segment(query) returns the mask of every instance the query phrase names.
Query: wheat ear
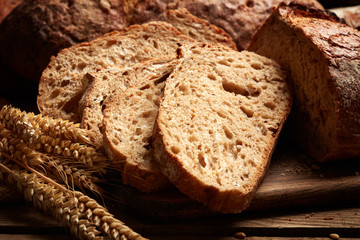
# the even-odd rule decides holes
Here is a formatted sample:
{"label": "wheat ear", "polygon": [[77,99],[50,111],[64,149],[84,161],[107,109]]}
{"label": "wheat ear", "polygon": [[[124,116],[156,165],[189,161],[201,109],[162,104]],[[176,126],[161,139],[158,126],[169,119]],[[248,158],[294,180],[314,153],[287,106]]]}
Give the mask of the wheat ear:
{"label": "wheat ear", "polygon": [[49,117],[44,116],[40,114],[36,115],[33,113],[27,113],[16,108],[6,105],[0,111],[0,122],[6,123],[6,127],[10,130],[15,131],[23,135],[23,136],[37,134],[36,131],[39,130],[42,134],[50,136],[54,138],[58,137],[62,139],[67,139],[73,142],[82,143],[86,144],[93,145],[93,135],[90,131],[80,128],[79,125],[69,121],[60,119],[56,119]]}
{"label": "wheat ear", "polygon": [[65,158],[61,158],[42,153],[32,149],[25,145],[23,140],[12,137],[12,132],[4,128],[4,124],[0,124],[0,152],[4,155],[12,157],[22,162],[26,165],[42,172],[59,180],[68,185],[79,187],[83,192],[85,188],[91,190],[92,192],[100,194],[103,191],[95,184],[101,180],[92,174],[96,173],[100,174],[105,173],[104,166],[99,166],[96,171],[86,165],[81,165],[75,161]]}
{"label": "wheat ear", "polygon": [[71,191],[50,179],[33,169],[29,168],[16,160],[12,159],[17,165],[11,164],[8,160],[0,159],[0,167],[1,177],[5,183],[11,184],[16,182],[20,192],[22,192],[26,200],[32,202],[36,207],[41,209],[46,212],[50,213],[60,221],[65,226],[69,228],[71,233],[76,237],[80,239],[103,239],[101,232],[113,239],[119,239],[140,240],[145,239],[122,222],[116,219],[103,207],[94,200],[80,192],[75,191]]}

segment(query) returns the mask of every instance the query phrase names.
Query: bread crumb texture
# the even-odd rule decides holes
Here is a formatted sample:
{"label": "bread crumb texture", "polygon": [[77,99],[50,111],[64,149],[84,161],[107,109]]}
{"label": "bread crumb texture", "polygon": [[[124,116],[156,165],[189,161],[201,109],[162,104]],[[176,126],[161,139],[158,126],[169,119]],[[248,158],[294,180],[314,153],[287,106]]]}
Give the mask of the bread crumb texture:
{"label": "bread crumb texture", "polygon": [[156,148],[156,155],[163,171],[178,188],[193,198],[205,203],[213,210],[227,212],[239,212],[246,208],[268,165],[273,148],[280,129],[290,110],[291,98],[285,79],[285,75],[274,61],[247,51],[237,52],[221,46],[201,44],[181,49],[184,58],[167,80],[163,100],[160,106],[158,120],[159,134],[155,141],[155,145],[162,145],[168,153],[162,153],[160,148]]}

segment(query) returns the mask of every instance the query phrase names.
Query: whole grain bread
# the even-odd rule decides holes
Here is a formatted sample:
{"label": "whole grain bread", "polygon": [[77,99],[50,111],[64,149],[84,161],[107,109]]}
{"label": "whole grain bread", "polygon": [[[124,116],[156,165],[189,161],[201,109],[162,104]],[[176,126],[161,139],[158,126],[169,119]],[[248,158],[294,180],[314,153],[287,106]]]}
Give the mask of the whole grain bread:
{"label": "whole grain bread", "polygon": [[157,19],[158,20],[167,22],[173,25],[176,29],[200,42],[211,43],[220,43],[225,45],[236,50],[236,46],[231,37],[222,29],[216,26],[211,24],[207,21],[200,18],[196,17],[190,13],[186,8],[179,8],[181,9],[169,10],[159,16]]}
{"label": "whole grain bread", "polygon": [[[81,127],[92,131],[96,137],[95,141],[98,146],[103,145],[103,135],[102,131],[103,121],[103,111],[106,105],[111,101],[112,97],[132,86],[145,85],[149,82],[156,81],[163,76],[169,74],[175,66],[177,62],[176,56],[165,56],[160,58],[156,58],[146,61],[138,63],[131,67],[118,68],[120,67],[105,68],[95,73],[89,73],[84,76],[91,82],[80,101],[80,107],[79,111],[82,116],[81,123]],[[114,162],[117,162],[111,151],[108,151]]]}
{"label": "whole grain bread", "polygon": [[247,49],[274,59],[288,71],[295,95],[293,112],[291,116],[290,127],[294,140],[311,156],[319,161],[325,161],[348,158],[360,157],[360,76],[359,72],[360,66],[360,32],[342,23],[334,16],[321,11],[306,8],[302,6],[293,4],[281,4],[273,13],[257,33]]}
{"label": "whole grain bread", "polygon": [[[170,9],[186,8],[190,13],[215,25],[225,30],[233,39],[239,50],[243,50],[247,45],[256,31],[270,14],[273,8],[284,0],[240,0],[236,1],[230,0],[150,0],[138,0],[133,9],[128,12],[128,19],[130,20],[130,24],[137,24],[148,21],[152,19],[156,19],[159,15]],[[315,0],[295,0],[296,2],[304,4],[308,6],[323,9],[322,5]],[[285,2],[289,2],[293,0],[285,0]]]}
{"label": "whole grain bread", "polygon": [[186,48],[182,47],[180,53],[183,57],[173,72],[168,77],[159,109],[153,145],[155,159],[159,164],[161,170],[180,191],[205,204],[212,210],[221,212],[232,213],[240,212],[248,206],[267,169],[278,136],[291,107],[291,96],[286,81],[285,75],[276,62],[251,52],[244,51],[238,52],[220,45],[199,44]]}
{"label": "whole grain bread", "polygon": [[[24,77],[39,81],[42,72],[50,61],[51,56],[54,56],[61,50],[84,41],[90,41],[104,34],[114,30],[120,30],[134,24],[141,24],[155,19],[170,9],[187,8],[190,13],[223,29],[233,38],[239,50],[243,50],[257,29],[271,12],[272,8],[282,0],[241,0],[237,1],[227,0],[138,0],[129,1],[121,0],[91,0],[87,1],[81,0],[28,0],[22,2],[0,25],[0,59],[16,72]],[[323,8],[316,0],[295,0],[313,6]]]}
{"label": "whole grain bread", "polygon": [[6,16],[17,6],[24,0],[0,0],[0,24]]}
{"label": "whole grain bread", "polygon": [[27,78],[39,81],[42,72],[49,62],[51,57],[57,54],[60,50],[85,41],[90,41],[97,37],[114,30],[122,30],[126,25],[127,3],[132,1],[115,0],[109,1],[88,0],[90,1],[76,0],[26,0],[10,13],[6,19],[0,25],[0,59],[19,74]]}
{"label": "whole grain bread", "polygon": [[55,57],[53,57],[51,61],[43,73],[39,85],[38,106],[41,113],[48,116],[65,119],[77,122],[81,121],[79,113],[79,102],[86,88],[89,84],[89,78],[84,76],[89,73],[112,66],[123,67],[131,66],[136,63],[156,57],[171,55],[176,56],[176,50],[180,45],[185,43],[196,42],[195,40],[179,32],[170,24],[163,22],[150,22],[142,25],[134,25],[122,31],[115,31],[98,38],[90,42],[85,42],[63,50]]}
{"label": "whole grain bread", "polygon": [[155,61],[149,61],[149,67],[153,68],[152,73],[144,74],[140,72],[143,66],[133,71],[136,71],[135,75],[142,75],[140,85],[131,87],[124,91],[118,91],[118,93],[106,106],[104,112],[104,140],[105,150],[112,161],[122,173],[122,180],[124,184],[130,185],[144,192],[151,192],[163,189],[170,185],[169,180],[162,174],[153,158],[153,149],[151,145],[154,124],[156,119],[164,85],[166,79],[172,71],[178,61],[170,58],[168,59],[159,59]]}

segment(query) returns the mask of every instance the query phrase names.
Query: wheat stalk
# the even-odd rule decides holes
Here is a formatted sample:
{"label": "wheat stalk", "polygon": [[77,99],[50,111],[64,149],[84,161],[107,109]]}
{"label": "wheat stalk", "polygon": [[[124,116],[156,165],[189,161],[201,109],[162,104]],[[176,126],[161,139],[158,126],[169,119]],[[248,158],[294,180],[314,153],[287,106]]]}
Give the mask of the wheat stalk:
{"label": "wheat stalk", "polygon": [[[94,200],[80,192],[72,191],[48,178],[35,170],[26,166],[14,159],[9,160],[0,159],[0,179],[10,185],[16,183],[20,192],[24,194],[25,199],[30,202],[33,202],[34,206],[48,213],[50,213],[60,221],[64,226],[69,228],[71,233],[76,237],[80,239],[103,239],[102,233],[113,239],[120,239],[139,240],[146,239],[117,219],[104,208]],[[11,163],[16,161],[16,165]]]}
{"label": "wheat stalk", "polygon": [[6,125],[6,128],[20,135],[25,138],[30,137],[30,138],[39,134],[47,135],[56,138],[66,139],[73,142],[94,145],[93,138],[93,134],[89,131],[86,130],[79,127],[79,124],[75,124],[66,120],[59,119],[55,119],[41,115],[41,114],[36,115],[33,113],[27,113],[11,106],[5,105],[0,111],[0,121]]}

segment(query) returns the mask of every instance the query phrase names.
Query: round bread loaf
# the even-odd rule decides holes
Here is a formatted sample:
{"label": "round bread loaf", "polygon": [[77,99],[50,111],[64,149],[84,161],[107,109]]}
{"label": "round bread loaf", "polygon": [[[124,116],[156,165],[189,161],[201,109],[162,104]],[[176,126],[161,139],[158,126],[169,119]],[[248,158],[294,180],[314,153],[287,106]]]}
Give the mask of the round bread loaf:
{"label": "round bread loaf", "polygon": [[[118,30],[133,24],[140,24],[157,18],[160,14],[165,13],[167,9],[187,8],[191,14],[208,21],[212,24],[222,28],[233,38],[239,50],[244,49],[257,29],[271,12],[272,8],[282,0],[242,0],[236,1],[224,0],[137,0],[133,1],[115,0],[91,0],[87,1],[81,0],[28,0],[19,5],[0,25],[0,60],[24,77],[39,81],[42,72],[50,61],[51,56],[55,55],[62,49],[85,41],[89,41],[112,30]],[[323,8],[316,0],[295,0],[313,7]]]}

